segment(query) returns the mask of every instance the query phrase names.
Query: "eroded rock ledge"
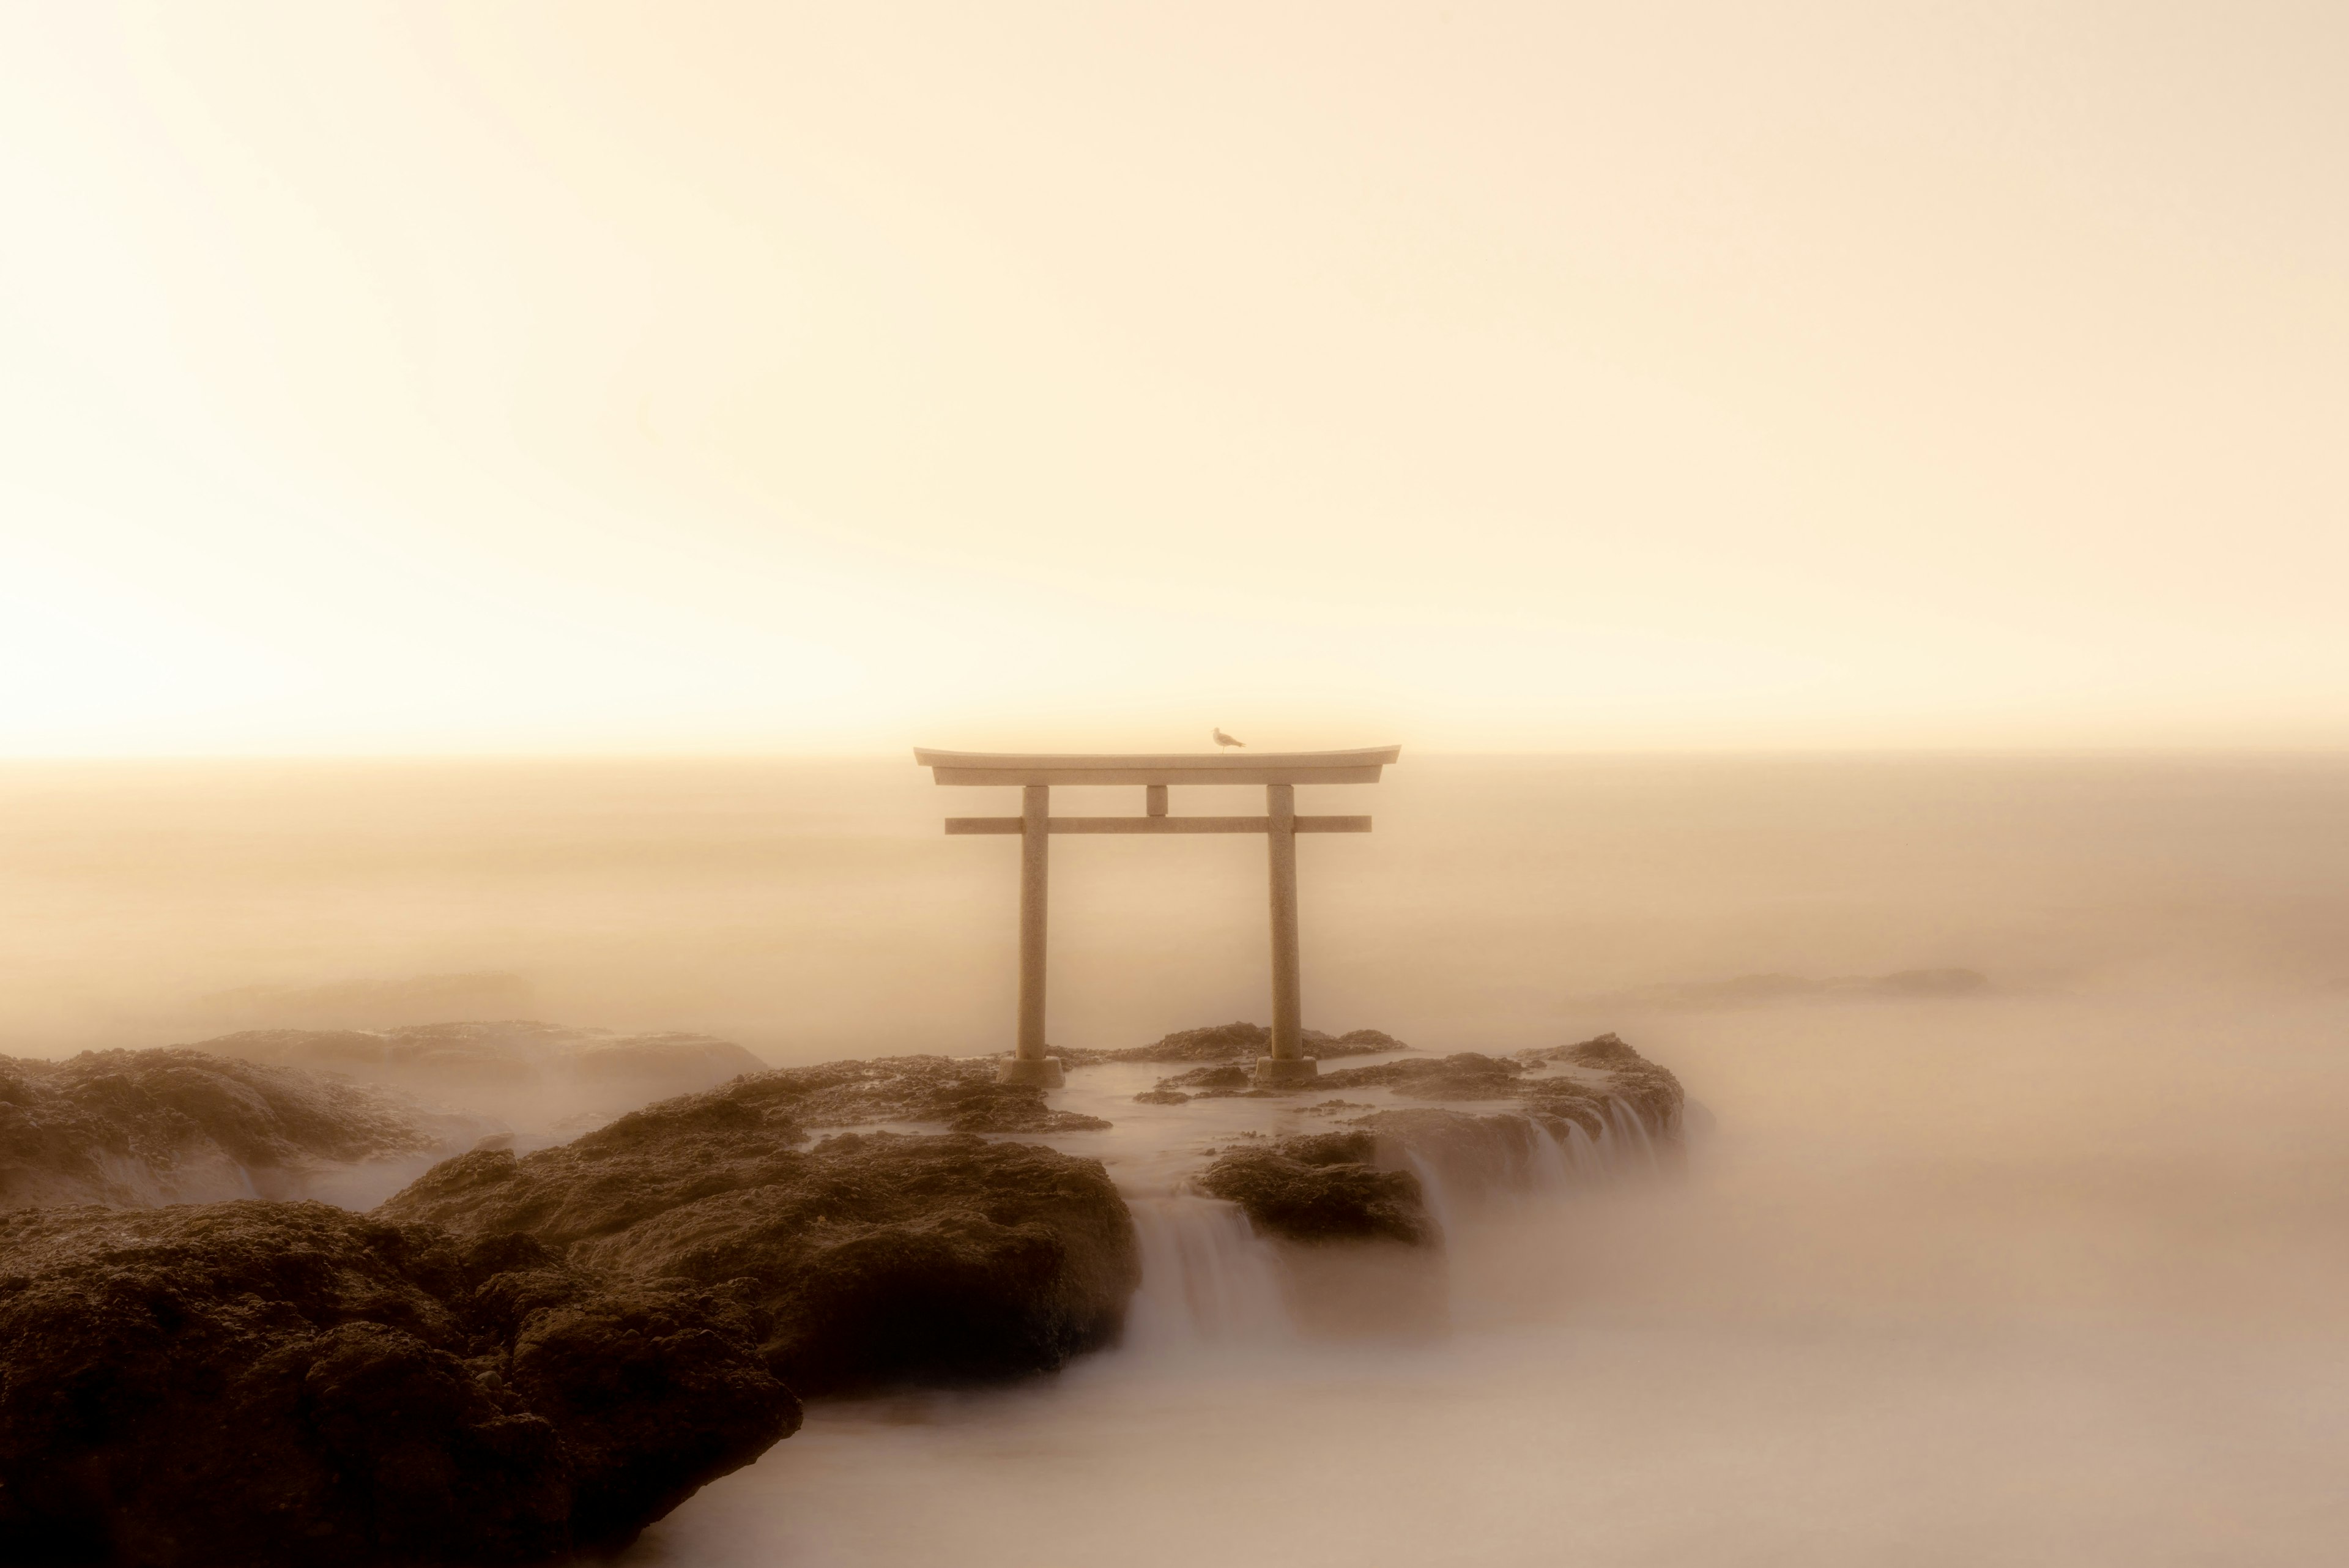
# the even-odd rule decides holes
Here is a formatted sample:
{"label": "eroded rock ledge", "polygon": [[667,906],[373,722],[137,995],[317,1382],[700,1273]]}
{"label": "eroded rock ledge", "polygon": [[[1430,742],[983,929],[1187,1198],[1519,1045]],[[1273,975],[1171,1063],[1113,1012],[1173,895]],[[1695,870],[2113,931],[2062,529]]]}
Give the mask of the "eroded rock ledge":
{"label": "eroded rock ledge", "polygon": [[713,1091],[730,1104],[756,1107],[761,1116],[785,1117],[805,1128],[850,1127],[893,1122],[941,1124],[949,1131],[982,1133],[1052,1133],[1104,1129],[1112,1124],[1097,1117],[1050,1108],[1042,1088],[998,1083],[996,1058],[911,1055],[828,1063],[807,1067],[764,1072]]}
{"label": "eroded rock ledge", "polygon": [[1199,1188],[1209,1196],[1238,1203],[1259,1233],[1306,1242],[1389,1241],[1413,1246],[1432,1245],[1437,1233],[1426,1210],[1420,1180],[1409,1171],[1379,1168],[1377,1138],[1369,1131],[1305,1135],[1256,1147],[1243,1146],[1221,1155],[1198,1179]]}
{"label": "eroded rock ledge", "polygon": [[[1052,1047],[1070,1067],[1112,1062],[1250,1062],[1269,1051],[1270,1033],[1268,1027],[1242,1021],[1174,1033],[1146,1045],[1115,1050]],[[1360,1030],[1335,1036],[1309,1028],[1302,1035],[1307,1054],[1326,1059],[1381,1053],[1407,1048],[1389,1035],[1375,1030]]]}
{"label": "eroded rock ledge", "polygon": [[[1574,1044],[1536,1049],[1497,1058],[1473,1053],[1413,1058],[1322,1074],[1310,1092],[1376,1085],[1413,1099],[1515,1101],[1511,1111],[1484,1115],[1433,1106],[1372,1110],[1339,1099],[1321,1104],[1345,1130],[1244,1143],[1226,1149],[1195,1179],[1202,1192],[1238,1203],[1258,1232],[1298,1242],[1389,1241],[1427,1247],[1441,1241],[1418,1171],[1437,1173],[1447,1189],[1473,1200],[1498,1190],[1532,1186],[1542,1161],[1563,1159],[1561,1140],[1606,1137],[1618,1113],[1631,1117],[1638,1135],[1670,1151],[1678,1147],[1684,1096],[1676,1077],[1610,1033]],[[1237,1068],[1203,1068],[1165,1080],[1146,1098],[1185,1099],[1176,1084],[1198,1085],[1202,1093],[1239,1092],[1215,1076]]]}
{"label": "eroded rock ledge", "polygon": [[593,1277],[519,1235],[463,1241],[432,1227],[393,1225],[316,1203],[248,1201],[134,1210],[76,1207],[0,1215],[0,1562],[173,1565],[531,1562],[622,1544],[704,1482],[750,1461],[800,1424],[798,1400],[763,1365],[760,1313],[737,1293]]}
{"label": "eroded rock ledge", "polygon": [[944,1096],[935,1110],[987,1123],[1045,1118],[1040,1092],[973,1084],[947,1058],[905,1058],[769,1074],[646,1108],[571,1143],[519,1158],[503,1150],[479,1150],[439,1166],[378,1211],[389,1220],[429,1221],[471,1237],[524,1232],[578,1264],[626,1278],[726,1284],[759,1304],[769,1319],[762,1345],[773,1371],[802,1394],[830,1393],[899,1381],[954,1382],[1050,1370],[1115,1338],[1140,1272],[1131,1218],[1101,1164],[1036,1146],[992,1142],[973,1135],[843,1134],[807,1147],[806,1119],[869,1119],[885,1104],[902,1116],[906,1093]]}

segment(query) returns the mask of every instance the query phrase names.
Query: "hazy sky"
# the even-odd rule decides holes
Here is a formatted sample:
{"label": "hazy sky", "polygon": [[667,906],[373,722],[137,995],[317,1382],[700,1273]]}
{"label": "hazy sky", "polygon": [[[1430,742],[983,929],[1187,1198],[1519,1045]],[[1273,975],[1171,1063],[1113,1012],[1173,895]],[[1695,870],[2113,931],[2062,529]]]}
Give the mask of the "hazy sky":
{"label": "hazy sky", "polygon": [[1352,5],[243,4],[0,0],[0,746],[11,753],[873,749],[928,742],[1190,746],[1216,722],[1262,744],[1400,741],[1437,748],[2349,743],[2349,7],[2335,4]]}

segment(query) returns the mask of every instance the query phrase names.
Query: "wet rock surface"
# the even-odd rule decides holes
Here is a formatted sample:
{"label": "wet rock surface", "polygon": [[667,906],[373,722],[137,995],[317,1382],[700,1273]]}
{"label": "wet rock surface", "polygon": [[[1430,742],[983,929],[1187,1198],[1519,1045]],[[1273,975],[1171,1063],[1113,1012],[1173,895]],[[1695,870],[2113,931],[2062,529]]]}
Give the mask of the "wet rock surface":
{"label": "wet rock surface", "polygon": [[764,1366],[760,1313],[736,1293],[595,1278],[520,1236],[460,1240],[431,1227],[394,1225],[317,1204],[248,1201],[151,1210],[54,1209],[0,1215],[0,1561],[170,1566],[537,1562],[622,1544],[708,1480],[748,1462],[799,1425],[799,1403]]}
{"label": "wet rock surface", "polygon": [[507,1150],[479,1150],[441,1165],[378,1210],[388,1218],[434,1222],[468,1236],[526,1232],[577,1264],[636,1279],[728,1285],[756,1303],[769,1320],[762,1342],[772,1370],[802,1394],[830,1393],[901,1382],[957,1382],[1051,1370],[1115,1338],[1140,1272],[1131,1218],[1100,1162],[972,1135],[843,1134],[808,1147],[801,1115],[834,1116],[868,1105],[854,1070],[890,1064],[837,1064],[829,1068],[769,1075],[649,1107],[570,1143],[518,1159]]}
{"label": "wet rock surface", "polygon": [[1417,1178],[1407,1171],[1378,1168],[1375,1137],[1367,1130],[1310,1135],[1231,1148],[1219,1156],[1196,1179],[1203,1193],[1239,1204],[1259,1233],[1304,1243],[1392,1241],[1412,1246],[1432,1246],[1438,1239]]}
{"label": "wet rock surface", "polygon": [[[1173,1033],[1150,1044],[1116,1050],[1052,1048],[1071,1067],[1110,1062],[1249,1062],[1269,1052],[1269,1027],[1243,1021]],[[1377,1030],[1356,1030],[1338,1036],[1309,1029],[1303,1032],[1304,1054],[1327,1059],[1405,1050],[1411,1047]]]}
{"label": "wet rock surface", "polygon": [[1517,1096],[1541,1115],[1574,1120],[1594,1137],[1605,1122],[1604,1106],[1610,1100],[1637,1112],[1646,1128],[1660,1135],[1675,1136],[1686,1100],[1682,1086],[1672,1072],[1644,1057],[1611,1032],[1580,1043],[1520,1052],[1512,1059],[1525,1064],[1528,1073],[1518,1080]]}
{"label": "wet rock surface", "polygon": [[0,1209],[84,1203],[130,1206],[305,1195],[334,1168],[375,1161],[441,1156],[470,1146],[493,1125],[484,1120],[433,1109],[397,1093],[309,1073],[177,1047],[85,1053],[63,1062],[0,1057]]}
{"label": "wet rock surface", "polygon": [[1594,1137],[1605,1128],[1610,1100],[1637,1110],[1649,1128],[1662,1133],[1673,1126],[1685,1098],[1676,1077],[1611,1033],[1568,1044],[1529,1049],[1501,1057],[1463,1052],[1440,1058],[1417,1057],[1321,1074],[1311,1087],[1316,1092],[1383,1086],[1402,1098],[1450,1101],[1512,1100],[1551,1123],[1571,1122]]}
{"label": "wet rock surface", "polygon": [[[1481,1114],[1435,1106],[1374,1108],[1337,1099],[1303,1108],[1340,1118],[1344,1130],[1242,1144],[1223,1152],[1195,1180],[1202,1192],[1238,1203],[1260,1233],[1304,1242],[1381,1240],[1431,1246],[1440,1238],[1421,1172],[1453,1198],[1474,1199],[1538,1186],[1546,1170],[1566,1173],[1562,1139],[1605,1137],[1616,1116],[1633,1117],[1640,1135],[1661,1148],[1676,1148],[1683,1098],[1677,1078],[1611,1034],[1571,1044],[1533,1049],[1500,1058],[1465,1052],[1440,1058],[1415,1057],[1320,1075],[1313,1090],[1382,1087],[1403,1098],[1511,1102],[1506,1109]],[[1237,1069],[1203,1068],[1162,1081],[1163,1093],[1184,1083],[1214,1084],[1216,1074]]]}
{"label": "wet rock surface", "polygon": [[1466,1100],[1514,1097],[1526,1065],[1510,1059],[1492,1057],[1475,1053],[1458,1053],[1440,1058],[1415,1058],[1321,1074],[1313,1084],[1317,1090],[1339,1090],[1381,1085],[1401,1096],[1417,1098]]}
{"label": "wet rock surface", "polygon": [[771,1071],[730,1091],[741,1101],[760,1105],[811,1128],[856,1127],[890,1122],[933,1123],[961,1133],[1053,1133],[1102,1130],[1112,1125],[1102,1118],[1050,1108],[1042,1087],[998,1083],[996,1059],[910,1055],[831,1063],[808,1067]]}
{"label": "wet rock surface", "polygon": [[1194,1098],[1235,1096],[1251,1093],[1254,1088],[1252,1069],[1248,1066],[1232,1064],[1204,1066],[1160,1079],[1152,1089],[1134,1096],[1136,1102],[1154,1104],[1181,1104]]}

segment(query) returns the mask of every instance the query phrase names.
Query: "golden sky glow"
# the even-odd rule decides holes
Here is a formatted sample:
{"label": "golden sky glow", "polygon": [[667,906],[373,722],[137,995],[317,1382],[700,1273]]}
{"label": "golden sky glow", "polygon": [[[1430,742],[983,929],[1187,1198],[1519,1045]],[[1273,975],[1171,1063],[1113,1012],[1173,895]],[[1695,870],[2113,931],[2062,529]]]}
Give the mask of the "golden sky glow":
{"label": "golden sky glow", "polygon": [[2336,745],[2349,740],[2349,12],[2331,5],[1107,5],[26,4],[0,13],[0,752],[46,753],[894,749],[905,742],[1190,746],[1217,722],[1251,740],[1481,749],[1747,745]]}

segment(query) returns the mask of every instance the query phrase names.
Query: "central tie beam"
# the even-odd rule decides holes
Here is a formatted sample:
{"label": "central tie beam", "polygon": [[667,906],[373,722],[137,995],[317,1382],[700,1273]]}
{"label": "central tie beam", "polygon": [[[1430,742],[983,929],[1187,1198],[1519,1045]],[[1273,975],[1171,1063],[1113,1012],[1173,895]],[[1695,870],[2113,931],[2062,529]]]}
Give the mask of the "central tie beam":
{"label": "central tie beam", "polygon": [[[1302,1084],[1317,1075],[1318,1063],[1303,1054],[1296,840],[1299,833],[1366,833],[1372,829],[1369,815],[1298,815],[1293,794],[1298,783],[1371,783],[1399,756],[1399,746],[1359,751],[1257,755],[1062,756],[915,751],[917,763],[931,767],[938,784],[1020,786],[1023,794],[1019,816],[947,817],[944,829],[950,836],[1017,834],[1022,837],[1019,1013],[1015,1050],[1002,1064],[1003,1081],[1056,1087],[1063,1081],[1062,1064],[1048,1054],[1045,1033],[1050,836],[1054,834],[1265,834],[1268,843],[1274,1019],[1268,1055],[1257,1061],[1256,1078],[1260,1085]],[[1264,816],[1174,816],[1168,813],[1168,786],[1174,784],[1264,784],[1268,809]],[[1144,785],[1144,814],[1140,816],[1051,816],[1049,794],[1052,784]]]}

